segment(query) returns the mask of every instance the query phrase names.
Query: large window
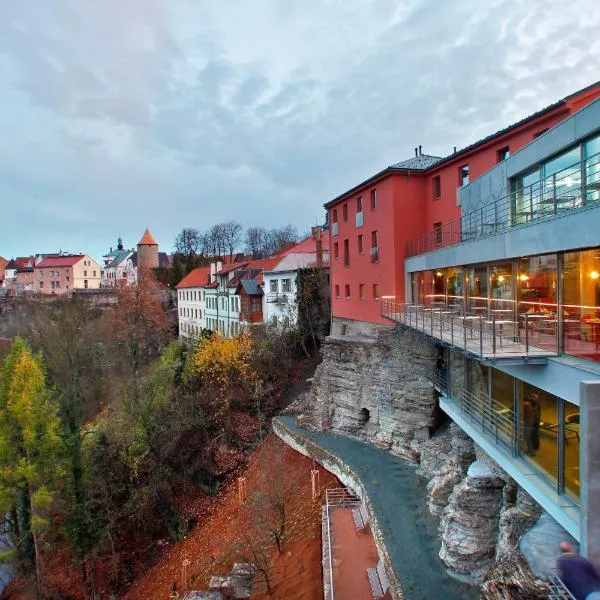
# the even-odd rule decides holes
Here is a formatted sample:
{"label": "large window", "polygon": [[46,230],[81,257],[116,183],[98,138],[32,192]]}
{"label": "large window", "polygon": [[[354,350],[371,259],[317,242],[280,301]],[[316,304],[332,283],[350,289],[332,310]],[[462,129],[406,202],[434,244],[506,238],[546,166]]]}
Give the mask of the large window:
{"label": "large window", "polygon": [[490,295],[490,313],[500,319],[507,319],[514,313],[514,280],[511,262],[490,265],[489,273]]}
{"label": "large window", "polygon": [[526,330],[528,342],[536,347],[545,348],[552,351],[556,351],[558,342],[557,313],[558,270],[556,253],[519,259],[517,263],[518,315],[519,327],[523,338]]}
{"label": "large window", "polygon": [[515,202],[513,218],[513,224],[519,224],[527,222],[534,218],[534,214],[539,205],[539,199],[541,186],[540,183],[540,171],[538,168],[516,179],[513,184],[515,198]]}
{"label": "large window", "polygon": [[463,309],[464,298],[463,277],[462,267],[447,268],[447,304],[449,308],[460,310]]}
{"label": "large window", "polygon": [[565,353],[600,362],[600,247],[599,249],[565,253],[563,259],[562,299],[563,303],[563,344]]}
{"label": "large window", "polygon": [[486,313],[488,300],[488,284],[487,265],[474,265],[466,268],[466,278],[468,299],[467,303],[469,311],[475,313]]}

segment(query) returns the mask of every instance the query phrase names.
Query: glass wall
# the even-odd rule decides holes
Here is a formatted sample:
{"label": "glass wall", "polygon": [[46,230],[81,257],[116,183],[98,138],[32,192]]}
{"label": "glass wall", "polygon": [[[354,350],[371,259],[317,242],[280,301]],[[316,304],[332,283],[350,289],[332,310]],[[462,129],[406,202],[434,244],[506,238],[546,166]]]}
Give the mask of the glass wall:
{"label": "glass wall", "polygon": [[563,259],[562,295],[563,329],[563,345],[565,353],[589,360],[600,361],[600,247],[599,249],[565,253]]}
{"label": "glass wall", "polygon": [[463,268],[461,267],[447,268],[447,306],[452,309],[459,310],[464,310],[464,297],[463,274]]}
{"label": "glass wall", "polygon": [[558,339],[557,332],[558,259],[556,254],[522,258],[517,261],[518,311],[519,328],[521,335],[525,338],[525,327],[527,327],[527,337],[530,344],[553,351],[557,350]]}
{"label": "glass wall", "polygon": [[518,385],[520,389],[519,397],[520,419],[520,454],[536,465],[554,482],[558,482],[559,431],[558,406],[558,398],[538,388],[518,380]]}
{"label": "glass wall", "polygon": [[564,479],[565,489],[578,499],[580,491],[580,471],[579,467],[580,445],[580,420],[579,407],[567,402],[565,403],[564,416],[565,423],[564,430]]}
{"label": "glass wall", "polygon": [[513,267],[512,262],[490,264],[489,274],[490,292],[490,313],[501,319],[510,318],[514,312],[514,286]]}
{"label": "glass wall", "polygon": [[511,331],[506,337],[519,337],[518,342],[556,353],[563,353],[600,363],[600,247],[592,249],[572,252],[525,257],[500,263],[480,264],[421,272],[412,274],[413,297],[418,305],[446,306],[456,312],[466,311],[472,316],[483,316],[490,328],[492,316],[497,321],[504,321],[504,328]]}
{"label": "glass wall", "polygon": [[540,171],[537,167],[535,170],[521,176],[513,182],[515,201],[513,217],[513,224],[521,224],[532,220],[538,201],[540,194],[541,187],[540,178]]}
{"label": "glass wall", "polygon": [[586,193],[586,203],[596,203],[600,201],[600,135],[585,143],[583,151],[585,164],[584,170]]}
{"label": "glass wall", "polygon": [[468,310],[471,312],[487,312],[488,288],[488,284],[487,265],[476,265],[465,268],[466,275],[467,303]]}
{"label": "glass wall", "polygon": [[515,397],[514,386],[514,378],[501,371],[494,369],[490,369],[491,401],[491,407],[495,421],[495,427],[497,434],[507,445],[511,446],[515,437],[514,401]]}

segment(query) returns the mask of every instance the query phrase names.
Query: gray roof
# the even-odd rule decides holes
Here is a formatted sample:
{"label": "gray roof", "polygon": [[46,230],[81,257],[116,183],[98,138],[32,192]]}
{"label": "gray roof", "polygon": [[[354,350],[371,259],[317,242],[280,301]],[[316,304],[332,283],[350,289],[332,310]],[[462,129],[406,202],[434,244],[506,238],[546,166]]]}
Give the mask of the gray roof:
{"label": "gray roof", "polygon": [[121,250],[113,253],[115,257],[107,266],[106,268],[114,268],[121,264],[129,255],[131,251],[129,250]]}
{"label": "gray roof", "polygon": [[394,164],[389,167],[396,169],[425,170],[429,168],[441,160],[443,158],[429,155],[422,154]]}
{"label": "gray roof", "polygon": [[263,295],[263,290],[258,284],[257,280],[253,279],[241,279],[240,283],[248,295]]}

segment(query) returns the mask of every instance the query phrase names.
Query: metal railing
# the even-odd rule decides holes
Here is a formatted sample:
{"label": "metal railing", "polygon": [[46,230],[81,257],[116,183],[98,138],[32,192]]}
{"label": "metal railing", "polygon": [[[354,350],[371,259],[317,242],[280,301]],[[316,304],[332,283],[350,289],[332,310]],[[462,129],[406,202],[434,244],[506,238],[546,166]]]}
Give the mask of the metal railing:
{"label": "metal railing", "polygon": [[[558,319],[555,314],[550,313],[546,316],[529,313],[521,303],[513,302],[500,309],[487,308],[473,313],[463,309],[464,303],[459,305],[441,304],[420,305],[400,302],[393,297],[382,297],[381,311],[384,317],[408,326],[447,344],[483,358],[495,358],[521,356],[558,356]],[[544,329],[540,329],[542,318],[544,322]]]}
{"label": "metal railing", "polygon": [[563,582],[558,575],[554,574],[550,576],[550,591],[548,596],[549,600],[575,600],[575,596],[571,593]]}
{"label": "metal railing", "polygon": [[357,506],[361,504],[360,500],[353,492],[346,488],[333,488],[326,490],[326,500],[325,509],[327,532],[327,546],[329,566],[330,588],[329,600],[334,600],[333,558],[332,547],[331,508],[349,508]]}
{"label": "metal railing", "polygon": [[495,443],[504,445],[510,449],[514,447],[516,437],[514,419],[514,411],[492,398],[481,396],[465,389],[460,396],[459,401],[462,413],[479,425],[488,436],[494,439]]}
{"label": "metal railing", "polygon": [[600,152],[528,186],[518,189],[499,199],[467,213],[452,221],[423,234],[408,242],[406,256],[410,257],[495,234],[535,221],[557,217],[567,212],[600,204]]}
{"label": "metal railing", "polygon": [[266,302],[268,303],[287,304],[289,301],[289,296],[290,292],[283,292],[281,293],[268,293],[266,296]]}

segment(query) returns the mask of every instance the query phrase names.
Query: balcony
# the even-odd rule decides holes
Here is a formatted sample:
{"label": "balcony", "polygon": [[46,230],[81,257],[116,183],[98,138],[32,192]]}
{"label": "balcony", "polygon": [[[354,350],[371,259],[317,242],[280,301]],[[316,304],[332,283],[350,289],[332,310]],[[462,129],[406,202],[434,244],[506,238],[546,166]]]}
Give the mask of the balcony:
{"label": "balcony", "polygon": [[543,221],[563,216],[567,213],[590,208],[600,205],[600,154],[596,154],[581,162],[576,163],[542,180],[511,193],[474,211],[464,214],[459,218],[427,232],[408,242],[406,252],[407,258],[497,234],[538,221]]}
{"label": "balcony", "polygon": [[[442,343],[483,359],[507,359],[542,358],[558,355],[558,319],[551,314],[546,317],[527,313],[520,303],[514,303],[504,308],[469,312],[456,305],[438,305],[434,303],[426,306],[399,302],[395,297],[382,297],[381,312],[384,317],[423,333]],[[544,319],[543,328],[539,322]]]}
{"label": "balcony", "polygon": [[289,297],[289,293],[270,293],[266,295],[266,303],[274,303],[280,305],[287,305],[290,299]]}

